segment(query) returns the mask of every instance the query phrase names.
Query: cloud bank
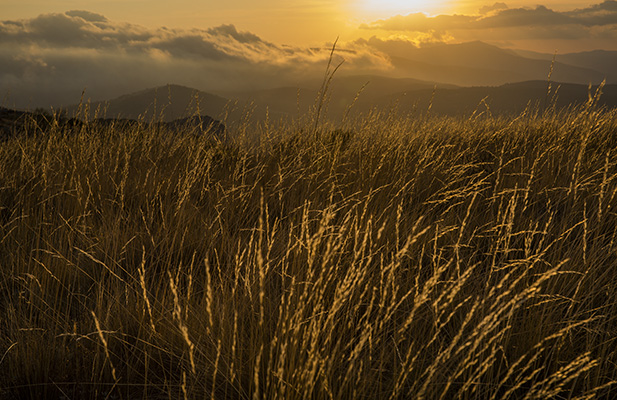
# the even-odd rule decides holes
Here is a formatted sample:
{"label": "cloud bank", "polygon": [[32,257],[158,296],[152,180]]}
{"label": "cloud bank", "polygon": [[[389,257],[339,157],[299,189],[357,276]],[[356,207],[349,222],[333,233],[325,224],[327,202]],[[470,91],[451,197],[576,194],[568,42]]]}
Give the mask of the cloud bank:
{"label": "cloud bank", "polygon": [[617,39],[617,1],[611,0],[584,8],[561,12],[539,5],[533,8],[509,8],[506,3],[501,2],[482,7],[477,15],[439,15],[431,18],[420,12],[403,16],[400,15],[362,25],[361,29],[412,33],[438,38],[448,36],[458,41],[475,40],[487,40],[507,42],[511,44],[520,41],[543,41],[563,44],[563,41],[586,41],[586,43],[606,44]]}
{"label": "cloud bank", "polygon": [[[275,45],[249,32],[240,31],[233,25],[223,25],[207,29],[178,30],[165,28],[152,29],[130,24],[111,21],[101,14],[78,10],[57,14],[44,14],[32,19],[15,21],[0,21],[0,105],[28,107],[77,103],[83,90],[94,99],[103,99],[154,86],[175,83],[210,91],[282,86],[322,75],[329,56],[328,48],[316,49]],[[337,57],[336,63],[344,57],[347,71],[382,71],[390,67],[387,58],[373,49],[357,44],[349,44]]]}

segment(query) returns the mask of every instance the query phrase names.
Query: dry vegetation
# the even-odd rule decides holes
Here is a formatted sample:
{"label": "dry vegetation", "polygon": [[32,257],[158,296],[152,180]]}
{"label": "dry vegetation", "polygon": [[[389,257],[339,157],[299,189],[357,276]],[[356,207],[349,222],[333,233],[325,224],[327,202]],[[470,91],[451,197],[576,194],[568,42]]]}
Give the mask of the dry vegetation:
{"label": "dry vegetation", "polygon": [[217,143],[208,138],[140,126],[53,127],[42,134],[11,138],[0,145],[0,398],[132,399],[140,398],[321,399],[375,398],[384,399],[572,399],[617,397],[617,213],[617,113],[588,106],[566,112],[528,113],[516,118],[475,117],[469,120],[419,116],[369,115],[344,131],[332,131],[310,121],[287,129],[265,125],[239,132],[260,142]]}

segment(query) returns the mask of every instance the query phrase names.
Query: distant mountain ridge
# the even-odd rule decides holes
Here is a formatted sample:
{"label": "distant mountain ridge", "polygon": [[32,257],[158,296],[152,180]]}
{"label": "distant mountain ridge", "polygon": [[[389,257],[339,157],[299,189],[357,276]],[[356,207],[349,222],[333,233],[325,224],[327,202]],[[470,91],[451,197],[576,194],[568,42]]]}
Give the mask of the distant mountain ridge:
{"label": "distant mountain ridge", "polygon": [[[498,86],[459,87],[444,85],[436,85],[400,86],[397,91],[395,85],[388,91],[370,90],[370,84],[354,98],[355,94],[362,88],[361,80],[356,82],[355,91],[345,85],[351,81],[344,82],[341,86],[345,89],[337,91],[336,76],[332,83],[332,90],[326,108],[331,121],[339,121],[353,103],[352,113],[366,113],[372,110],[389,110],[396,109],[401,112],[425,112],[431,105],[431,113],[445,115],[471,115],[476,109],[483,110],[488,106],[493,114],[517,114],[523,112],[528,106],[540,108],[552,106],[562,108],[587,102],[590,94],[594,95],[599,86],[593,86],[590,93],[589,85],[553,82],[549,84],[548,80],[538,80],[510,83]],[[308,111],[313,103],[318,92],[305,89],[289,88],[280,88],[266,91],[244,92],[241,97],[246,101],[252,101],[264,108],[271,107],[282,113],[293,115]],[[617,106],[617,85],[605,85],[597,105],[613,108]]]}
{"label": "distant mountain ridge", "polygon": [[[574,65],[566,58],[558,58],[553,65],[552,58],[538,57],[531,57],[518,52],[493,46],[483,42],[469,42],[457,44],[448,44],[394,51],[384,50],[390,57],[395,68],[395,73],[401,76],[412,76],[419,79],[449,83],[461,86],[495,86],[523,81],[540,80],[547,80],[550,71],[553,80],[563,82],[585,84],[599,84],[606,77],[606,73],[593,67],[596,64],[578,62]],[[576,59],[585,57],[581,56]]]}
{"label": "distant mountain ridge", "polygon": [[[130,69],[111,72],[104,67],[97,75],[83,64],[66,67],[52,63],[35,74],[33,80],[25,78],[25,70],[0,71],[0,105],[20,109],[48,108],[65,109],[71,114],[84,109],[77,106],[81,94],[88,106],[88,116],[140,118],[168,121],[196,114],[208,115],[221,119],[239,120],[247,107],[252,107],[248,99],[255,97],[269,98],[269,116],[277,118],[296,112],[310,108],[320,86],[326,64],[327,49],[316,48],[309,51],[314,55],[305,62],[295,59],[284,62],[293,52],[280,54],[280,62],[269,60],[255,66],[252,57],[241,58],[219,70],[207,63],[194,65],[198,70],[187,73],[182,64],[174,68],[161,68],[156,59],[151,60],[152,65],[139,64]],[[529,81],[546,81],[550,74],[553,81],[581,84],[598,84],[606,79],[606,84],[617,84],[617,51],[593,50],[575,53],[557,53],[553,64],[553,54],[503,48],[480,41],[417,46],[406,40],[373,38],[359,39],[336,48],[334,57],[347,60],[336,73],[331,92],[340,100],[339,108],[354,96],[366,81],[371,81],[358,101],[358,105],[367,99],[390,95],[397,85],[399,91],[437,87],[501,86],[505,84]],[[294,101],[275,101],[276,92],[296,91]],[[259,105],[253,112],[256,116],[251,120],[261,120],[267,111]],[[142,75],[134,76],[144,68]]]}
{"label": "distant mountain ridge", "polygon": [[[579,84],[551,82],[552,92],[548,93],[548,79],[543,79],[509,83],[496,86],[484,86],[466,87],[407,78],[396,78],[374,75],[354,75],[350,76],[335,76],[328,88],[322,115],[335,123],[348,113],[365,113],[375,109],[381,110],[396,109],[402,112],[427,110],[430,104],[432,113],[447,115],[469,115],[480,106],[489,108],[494,114],[514,114],[522,112],[528,105],[542,107],[553,105],[559,109],[572,104],[581,104],[587,101],[589,89],[587,84]],[[287,120],[308,114],[319,101],[319,82],[307,81],[296,87],[289,86],[260,90],[214,94],[183,86],[171,84],[143,90],[106,101],[96,102],[89,105],[89,117],[93,118],[98,108],[99,116],[110,118],[124,118],[166,122],[197,115],[207,115],[231,124],[249,120],[258,123],[265,120]],[[617,85],[605,85],[598,104],[608,107],[617,107]],[[67,109],[71,116],[80,109],[77,105]],[[511,52],[503,51],[504,60],[511,56]]]}
{"label": "distant mountain ridge", "polygon": [[517,54],[530,58],[545,60],[550,60],[554,57],[558,61],[574,66],[591,69],[599,71],[609,84],[617,84],[617,51],[595,50],[575,53],[555,54],[548,54],[522,50],[516,50]]}
{"label": "distant mountain ridge", "polygon": [[[487,112],[493,115],[518,115],[530,106],[532,110],[542,110],[553,106],[560,110],[572,105],[585,104],[598,88],[586,85],[554,82],[549,83],[541,80],[520,82],[496,86],[463,87],[431,85],[426,82],[408,81],[407,90],[401,83],[407,81],[373,76],[346,77],[337,82],[335,77],[324,111],[328,119],[334,122],[340,121],[353,103],[351,116],[365,114],[374,110],[389,111],[394,110],[403,114],[422,114],[430,110],[433,115],[469,116],[476,112]],[[161,87],[148,89],[104,102],[94,103],[90,107],[106,107],[106,118],[99,118],[91,121],[100,126],[135,124],[154,124],[171,132],[178,131],[198,133],[213,132],[218,138],[227,135],[227,125],[207,115],[187,115],[191,109],[183,107],[196,98],[206,102],[200,104],[200,111],[207,109],[218,113],[235,100],[176,85],[167,85],[172,95],[158,116],[165,116],[165,120],[148,120],[148,110],[152,110],[154,100],[161,91]],[[280,118],[284,121],[308,113],[317,100],[317,90],[283,87],[264,91],[236,93],[235,102],[253,103],[253,122],[264,121],[268,109],[269,118]],[[5,138],[23,129],[25,118],[35,118],[39,126],[47,126],[49,118],[38,114],[0,108],[0,136]],[[610,108],[617,108],[617,85],[604,85],[597,105]],[[83,122],[79,119],[63,117],[64,122],[80,126]],[[246,116],[231,112],[231,122],[237,121]],[[371,83],[387,83],[369,90]],[[164,110],[172,110],[172,114],[165,114]],[[208,99],[217,101],[208,104]],[[173,119],[174,114],[182,117]]]}
{"label": "distant mountain ridge", "polygon": [[[364,108],[372,106],[375,100],[394,94],[403,90],[409,91],[438,88],[454,88],[458,86],[409,78],[397,78],[375,75],[349,75],[347,76],[335,76],[329,85],[327,94],[329,110],[337,115],[344,113],[353,104],[355,108]],[[223,93],[226,97],[243,102],[251,102],[257,105],[268,109],[278,115],[296,115],[305,113],[314,106],[319,95],[320,86],[324,82],[310,81],[302,81],[295,87],[281,87],[263,90],[241,91]]]}
{"label": "distant mountain ridge", "polygon": [[[353,104],[356,110],[366,110],[376,105],[381,107],[399,93],[408,93],[407,99],[415,97],[419,102],[423,97],[419,91],[463,90],[452,99],[453,105],[445,108],[468,107],[464,104],[456,105],[463,98],[477,99],[472,93],[483,91],[497,97],[507,89],[471,89],[475,87],[498,87],[525,82],[550,80],[567,84],[600,84],[605,78],[608,84],[617,83],[617,52],[596,51],[558,55],[553,64],[553,55],[500,48],[483,42],[472,42],[418,47],[403,43],[396,46],[388,42],[378,40],[366,43],[387,55],[392,68],[379,74],[348,74],[342,68],[330,84],[328,112],[336,120]],[[304,80],[300,77],[294,84],[282,80],[281,85],[252,90],[218,91],[214,93],[175,84],[164,85],[126,94],[109,100],[92,102],[88,107],[88,116],[92,118],[96,115],[104,117],[168,121],[193,115],[206,115],[230,121],[249,120],[256,122],[266,118],[279,119],[306,114],[315,104],[322,81]],[[84,110],[84,106],[73,105],[63,108],[71,115]],[[413,97],[408,92],[418,92]],[[538,97],[535,93],[527,97]],[[515,94],[517,99],[524,95]]]}
{"label": "distant mountain ridge", "polygon": [[128,94],[109,100],[92,102],[86,108],[83,104],[64,107],[64,111],[69,115],[75,115],[87,109],[89,118],[99,117],[104,118],[115,118],[142,119],[148,122],[157,121],[169,122],[178,119],[196,115],[207,115],[217,119],[222,115],[230,100],[217,95],[184,86],[173,84],[151,88]]}
{"label": "distant mountain ridge", "polygon": [[[382,103],[396,104],[397,109],[402,112],[415,110],[421,112],[429,109],[429,103],[431,112],[438,115],[463,116],[468,116],[475,112],[487,111],[495,115],[520,115],[528,106],[533,110],[540,110],[552,107],[559,109],[585,104],[598,90],[598,86],[594,86],[590,89],[588,85],[554,82],[550,82],[550,91],[548,81],[525,81],[494,87],[470,87],[454,89],[446,89],[434,91],[422,90],[414,92],[399,93],[381,100]],[[617,85],[604,85],[596,105],[610,108],[617,108]]]}

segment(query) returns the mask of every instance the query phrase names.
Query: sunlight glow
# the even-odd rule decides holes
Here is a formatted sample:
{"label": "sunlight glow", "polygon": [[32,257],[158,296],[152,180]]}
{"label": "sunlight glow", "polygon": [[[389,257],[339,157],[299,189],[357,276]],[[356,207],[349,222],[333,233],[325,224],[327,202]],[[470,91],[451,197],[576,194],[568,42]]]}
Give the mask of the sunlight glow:
{"label": "sunlight glow", "polygon": [[397,15],[397,14],[404,15],[412,13],[423,12],[429,14],[441,11],[444,11],[444,5],[445,1],[431,0],[415,0],[411,1],[407,0],[359,0],[357,3],[358,11],[365,16],[370,17],[379,17]]}

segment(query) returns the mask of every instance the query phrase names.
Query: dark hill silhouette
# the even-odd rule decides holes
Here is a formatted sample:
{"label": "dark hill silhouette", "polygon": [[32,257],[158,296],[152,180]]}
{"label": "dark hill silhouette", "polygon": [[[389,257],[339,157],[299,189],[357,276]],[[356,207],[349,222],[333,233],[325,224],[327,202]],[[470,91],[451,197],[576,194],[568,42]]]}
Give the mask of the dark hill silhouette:
{"label": "dark hill silhouette", "polygon": [[[609,84],[617,84],[617,51],[595,50],[582,52],[562,54],[555,54],[556,60],[574,66],[591,69],[599,71]],[[521,55],[529,58],[533,58],[543,60],[550,60],[554,56],[550,54],[521,50],[515,51]]]}
{"label": "dark hill silhouette", "polygon": [[307,112],[314,103],[318,95],[318,90],[296,87],[281,87],[270,89],[243,91],[227,92],[224,94],[228,97],[243,103],[252,103],[262,108],[267,108],[269,112],[272,112],[280,116],[293,116]]}
{"label": "dark hill silhouette", "polygon": [[65,133],[75,132],[85,129],[97,131],[109,129],[115,129],[119,130],[138,127],[159,129],[171,134],[179,134],[206,135],[218,141],[224,141],[228,139],[225,124],[208,116],[193,116],[167,121],[146,122],[142,119],[114,118],[98,118],[87,121],[73,117],[67,118],[60,114],[53,116],[48,113],[39,111],[31,112],[4,108],[0,106],[0,140],[5,140],[11,137],[25,134],[29,136],[43,134],[51,129],[58,129]]}
{"label": "dark hill silhouette", "polygon": [[[89,117],[141,119],[148,122],[159,121],[171,122],[178,119],[196,115],[207,115],[216,118],[222,117],[230,101],[226,98],[180,85],[169,84],[164,86],[148,89],[118,97],[110,100],[94,102],[89,105]],[[80,108],[77,104],[65,108],[67,115],[76,115]]]}
{"label": "dark hill silhouette", "polygon": [[586,68],[593,68],[601,72],[609,84],[617,84],[617,51],[610,51],[596,50],[587,52],[565,54],[562,56],[557,55],[557,58],[568,64]]}
{"label": "dark hill silhouette", "polygon": [[[480,104],[484,98],[493,114],[520,114],[529,105],[540,108],[551,106],[564,108],[570,105],[583,104],[588,100],[589,90],[588,85],[565,83],[551,83],[551,94],[547,95],[548,91],[548,80],[527,81],[495,86],[459,87],[440,85],[432,86],[427,83],[407,86],[400,85],[400,90],[383,95],[396,89],[396,84],[405,80],[392,80],[392,85],[388,88],[375,85],[375,89],[370,89],[373,83],[371,80],[359,97],[352,111],[365,113],[373,109],[386,110],[396,107],[402,112],[412,111],[425,112],[432,100],[432,113],[444,115],[469,115],[477,109],[481,111],[486,109],[485,105]],[[300,112],[304,113],[314,104],[317,90],[290,88],[281,88],[272,90],[249,92],[236,95],[260,105],[294,117],[298,112],[298,97],[300,101]],[[335,122],[340,121],[356,94],[366,82],[359,78],[344,80],[339,85],[335,76],[331,86],[332,91],[327,106],[328,117]],[[609,107],[617,107],[617,85],[606,85],[597,104]],[[596,88],[592,87],[592,95]]]}
{"label": "dark hill silhouette", "polygon": [[[438,88],[454,88],[458,86],[431,82],[408,78],[396,78],[374,75],[351,75],[349,76],[337,76],[331,81],[328,92],[328,113],[335,118],[340,118],[352,103],[356,100],[354,108],[365,108],[373,106],[376,100],[401,92],[402,90],[409,91]],[[292,116],[305,113],[314,106],[319,95],[320,86],[324,82],[312,81],[304,81],[297,87],[283,87],[271,89],[224,93],[227,97],[236,99],[243,102],[252,102],[262,108],[267,108],[272,112],[282,115]]]}
{"label": "dark hill silhouette", "polygon": [[[396,107],[402,112],[412,111],[423,112],[427,110],[432,101],[431,113],[447,115],[470,115],[475,109],[483,111],[487,107],[481,103],[483,98],[493,114],[519,114],[529,105],[541,108],[553,105],[558,108],[585,103],[588,99],[589,92],[588,85],[565,83],[551,83],[552,93],[547,96],[548,80],[537,80],[506,84],[498,86],[457,87],[452,85],[437,84],[410,79],[398,79],[364,75],[366,76],[335,77],[330,86],[327,102],[322,115],[334,122],[339,122],[352,104],[356,96],[363,86],[367,84],[354,105],[351,114],[367,112],[373,109],[387,110]],[[174,121],[195,114],[196,109],[192,109],[191,99],[199,99],[201,111],[205,109],[215,115],[221,115],[229,101],[222,97],[184,87],[169,85],[168,90],[171,94],[161,106],[159,94],[165,91],[160,88],[150,89],[102,103],[108,105],[106,117],[121,118],[138,118],[145,115],[144,121]],[[225,93],[240,103],[252,103],[253,107],[252,122],[264,121],[266,113],[272,121],[285,120],[304,115],[315,105],[319,92],[316,88],[304,89],[284,87],[267,90]],[[598,105],[617,108],[617,85],[605,85]],[[233,125],[244,118],[238,107],[225,122]],[[149,98],[156,98],[157,117],[153,118],[154,102]],[[194,126],[198,125],[194,120],[187,120]],[[557,96],[552,95],[558,87]]]}
{"label": "dark hill silhouette", "polygon": [[[423,90],[399,93],[379,100],[378,104],[397,104],[398,109],[403,112],[416,110],[420,112],[426,111],[432,102],[431,113],[446,115],[471,115],[475,110],[482,111],[486,110],[486,106],[482,102],[484,98],[492,114],[505,114],[516,115],[522,113],[528,105],[541,109],[554,105],[557,109],[562,109],[572,105],[580,105],[588,101],[590,93],[595,94],[597,86],[590,88],[586,85],[563,83],[551,83],[551,94],[547,95],[548,81],[527,81],[494,87],[478,87],[451,89],[439,89],[435,91]],[[617,85],[605,85],[597,105],[613,108],[617,106]]]}
{"label": "dark hill silhouette", "polygon": [[332,97],[338,99],[344,103],[350,103],[357,96],[360,88],[364,87],[358,98],[358,102],[361,103],[390,94],[399,92],[402,90],[408,91],[426,89],[432,89],[436,86],[439,88],[456,88],[456,85],[439,83],[435,81],[427,81],[409,78],[399,78],[371,75],[358,75],[352,76],[336,78],[332,81],[331,86]]}
{"label": "dark hill silhouette", "polygon": [[515,72],[495,70],[487,68],[476,68],[460,66],[444,65],[439,65],[417,60],[412,60],[402,57],[391,56],[391,61],[395,69],[395,73],[401,76],[413,76],[420,79],[431,80],[439,80],[456,85],[463,86],[481,85],[490,86],[500,85],[508,82],[512,82],[524,80],[524,76]]}
{"label": "dark hill silhouette", "polygon": [[[409,76],[420,79],[450,83],[463,86],[477,85],[486,86],[533,80],[546,80],[551,69],[552,59],[527,58],[513,51],[504,49],[481,42],[470,42],[458,44],[445,44],[419,48],[410,47],[407,51],[397,51],[389,54],[399,76]],[[552,79],[556,81],[586,84],[590,83],[599,84],[604,78],[604,74],[595,68],[593,63],[577,66],[569,65],[565,60],[554,63]]]}

